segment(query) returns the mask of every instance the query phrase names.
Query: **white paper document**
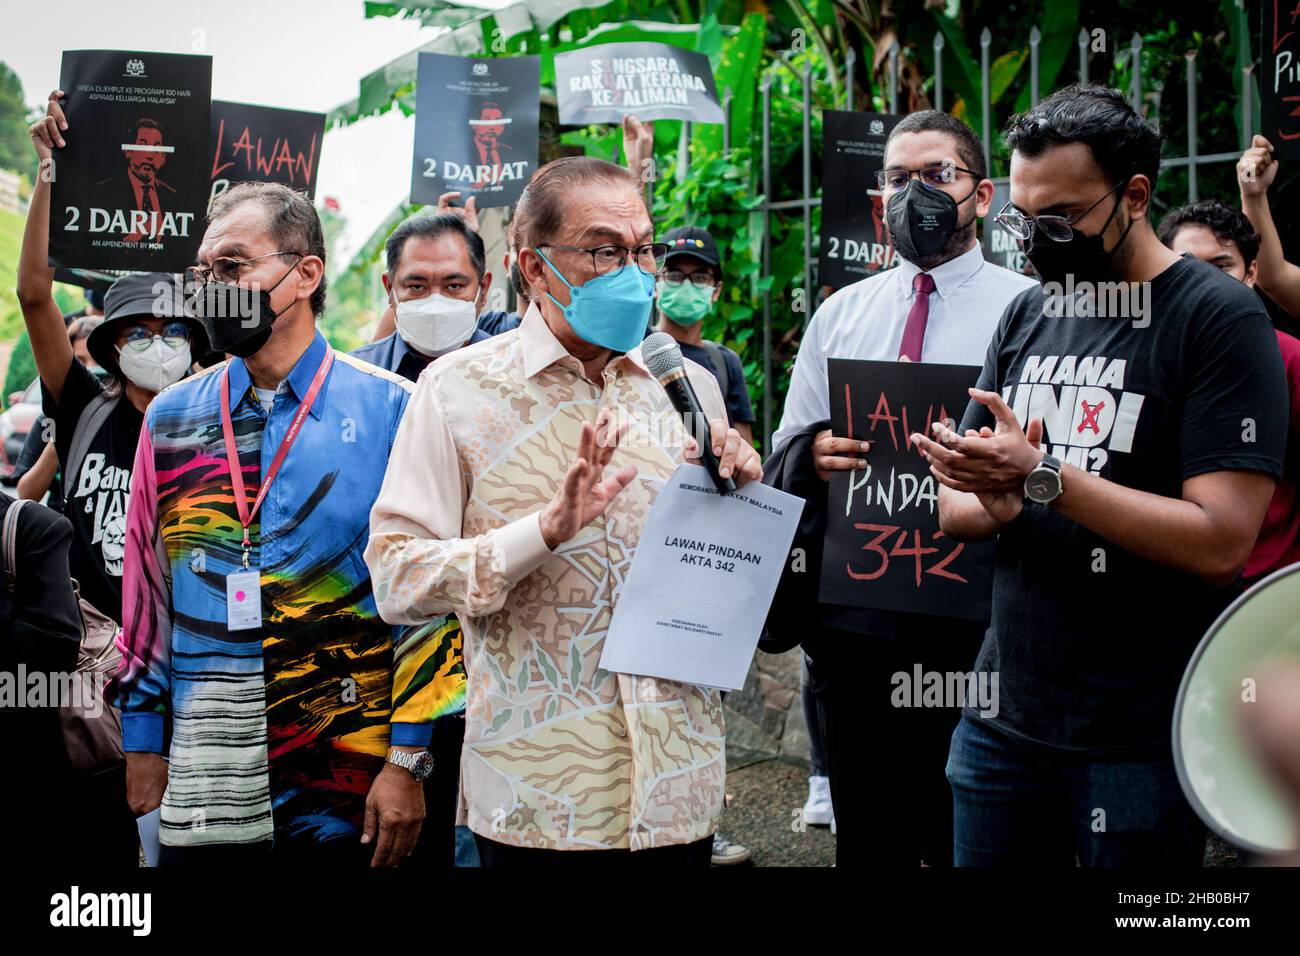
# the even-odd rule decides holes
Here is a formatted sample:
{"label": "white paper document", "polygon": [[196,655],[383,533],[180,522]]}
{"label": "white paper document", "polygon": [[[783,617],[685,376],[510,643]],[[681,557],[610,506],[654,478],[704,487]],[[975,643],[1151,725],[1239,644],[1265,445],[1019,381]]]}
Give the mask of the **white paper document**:
{"label": "white paper document", "polygon": [[757,482],[750,482],[731,495],[720,496],[703,466],[682,464],[665,483],[652,508],[606,636],[599,666],[608,671],[654,677],[722,689],[742,688],[803,509],[803,500]]}

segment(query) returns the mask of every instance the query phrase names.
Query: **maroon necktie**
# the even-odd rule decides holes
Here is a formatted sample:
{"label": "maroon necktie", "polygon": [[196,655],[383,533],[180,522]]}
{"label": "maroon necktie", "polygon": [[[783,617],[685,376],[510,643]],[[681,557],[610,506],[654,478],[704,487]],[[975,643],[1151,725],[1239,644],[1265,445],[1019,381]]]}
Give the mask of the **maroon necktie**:
{"label": "maroon necktie", "polygon": [[935,290],[934,279],[926,272],[920,272],[913,278],[913,288],[917,294],[908,314],[898,358],[916,362],[921,361],[922,348],[929,315],[929,296]]}

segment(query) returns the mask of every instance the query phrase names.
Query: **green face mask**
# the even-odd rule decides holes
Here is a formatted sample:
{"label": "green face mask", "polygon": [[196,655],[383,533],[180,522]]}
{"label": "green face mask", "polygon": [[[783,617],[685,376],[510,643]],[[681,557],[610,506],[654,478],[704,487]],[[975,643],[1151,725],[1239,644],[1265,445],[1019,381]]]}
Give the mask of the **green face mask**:
{"label": "green face mask", "polygon": [[672,321],[681,325],[691,325],[701,321],[703,317],[712,311],[714,286],[697,287],[688,281],[676,285],[662,281],[659,286],[658,308]]}

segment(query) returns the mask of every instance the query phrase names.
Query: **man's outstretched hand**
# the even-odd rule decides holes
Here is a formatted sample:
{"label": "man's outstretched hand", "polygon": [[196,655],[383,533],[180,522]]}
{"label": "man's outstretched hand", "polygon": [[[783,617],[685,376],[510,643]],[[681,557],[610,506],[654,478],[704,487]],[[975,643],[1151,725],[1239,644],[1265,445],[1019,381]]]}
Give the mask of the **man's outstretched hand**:
{"label": "man's outstretched hand", "polygon": [[626,464],[606,479],[602,475],[627,427],[626,423],[611,433],[609,411],[601,411],[594,426],[588,422],[583,423],[577,454],[569,466],[559,490],[541,512],[540,525],[545,544],[552,550],[572,538],[584,527],[605,511],[617,496],[636,477],[635,465]]}

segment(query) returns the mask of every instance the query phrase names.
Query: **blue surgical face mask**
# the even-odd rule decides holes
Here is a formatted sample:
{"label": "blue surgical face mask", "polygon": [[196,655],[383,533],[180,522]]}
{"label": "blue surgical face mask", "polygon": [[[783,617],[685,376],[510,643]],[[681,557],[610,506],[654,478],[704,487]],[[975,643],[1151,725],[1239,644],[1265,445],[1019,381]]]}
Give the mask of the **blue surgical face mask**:
{"label": "blue surgical face mask", "polygon": [[652,310],[655,278],[634,264],[626,264],[617,271],[592,278],[580,286],[573,286],[544,254],[538,251],[539,256],[570,290],[570,305],[562,305],[548,290],[547,295],[561,310],[575,333],[585,341],[616,352],[627,352],[639,345],[645,336]]}

